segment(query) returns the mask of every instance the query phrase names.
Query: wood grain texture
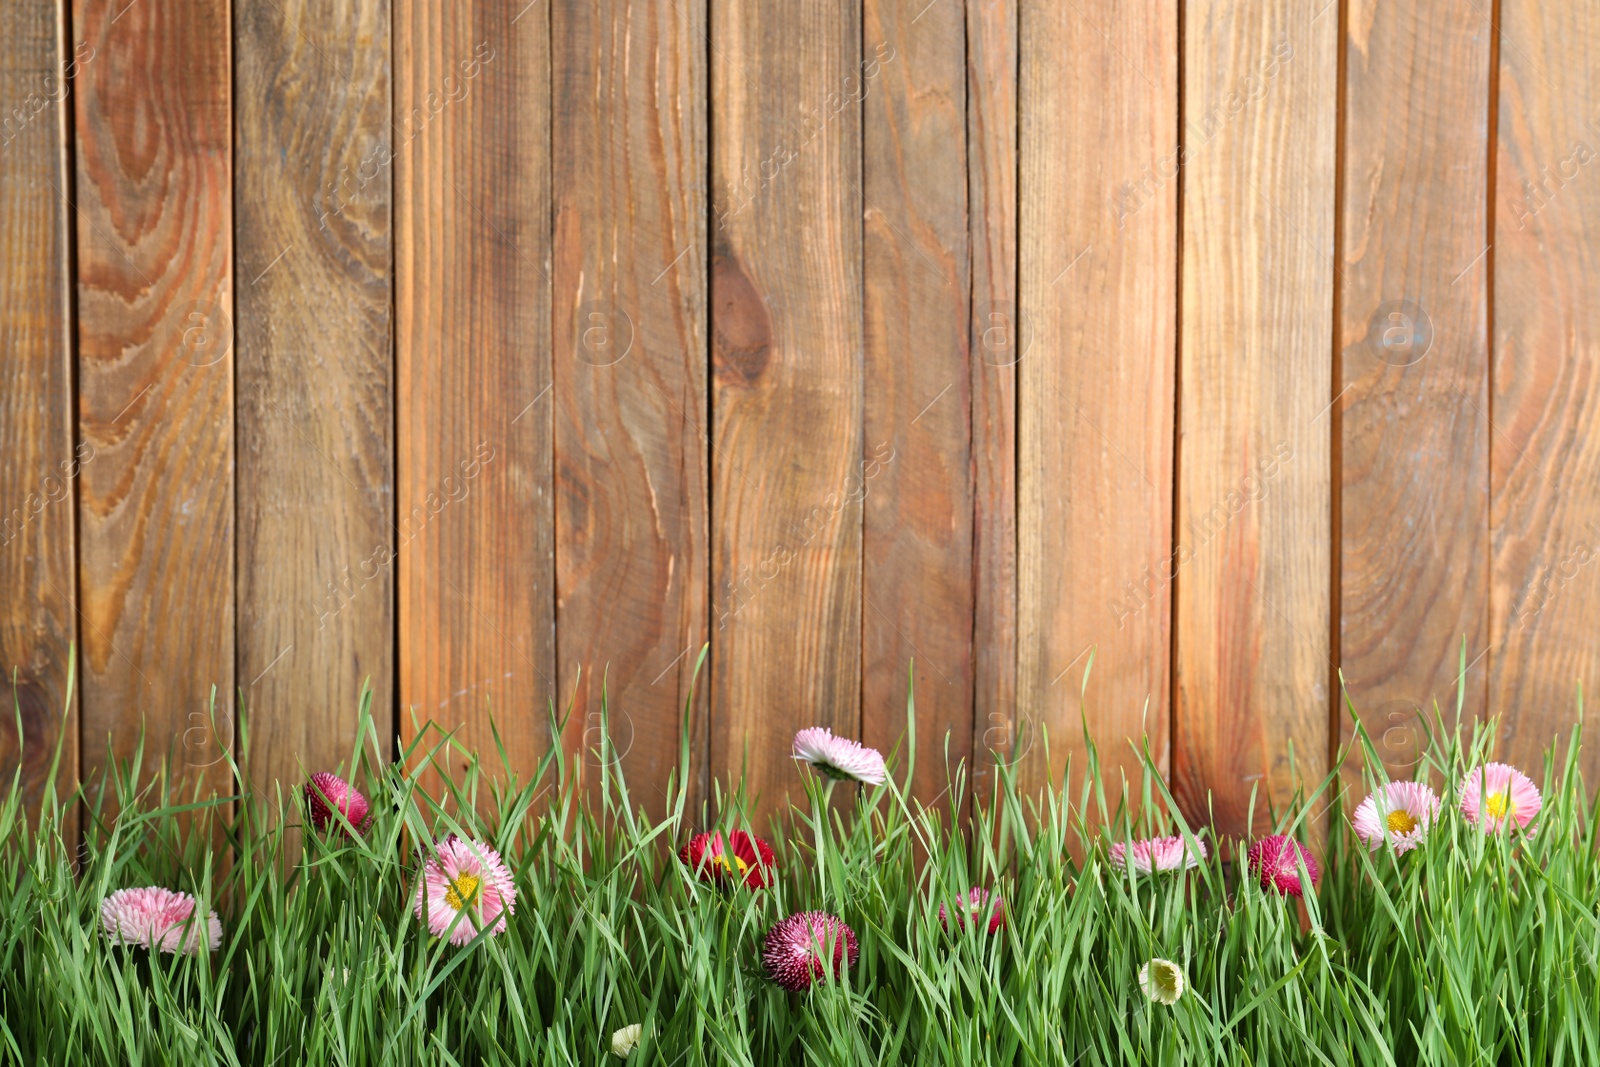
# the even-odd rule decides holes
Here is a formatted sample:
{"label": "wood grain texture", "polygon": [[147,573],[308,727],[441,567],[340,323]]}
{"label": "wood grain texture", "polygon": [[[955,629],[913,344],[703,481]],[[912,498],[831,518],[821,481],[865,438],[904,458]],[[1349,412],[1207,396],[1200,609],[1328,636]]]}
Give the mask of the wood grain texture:
{"label": "wood grain texture", "polygon": [[412,715],[458,729],[463,743],[497,764],[489,716],[499,725],[513,767],[525,776],[549,745],[548,702],[555,697],[550,375],[549,10],[513,0],[469,8],[402,0],[394,8],[396,169],[397,469],[402,738],[412,737]]}
{"label": "wood grain texture", "polygon": [[1164,572],[1170,538],[1177,196],[1175,173],[1161,172],[1166,160],[1176,169],[1177,14],[1174,4],[1024,3],[1022,8],[1020,273],[1024,318],[1034,335],[1022,359],[1018,478],[1018,707],[1033,740],[1028,765],[1036,784],[1044,772],[1039,730],[1048,730],[1054,775],[1072,755],[1075,774],[1083,773],[1080,703],[1084,669],[1096,652],[1085,700],[1089,728],[1101,752],[1110,793],[1119,767],[1138,783],[1138,758],[1128,745],[1148,733],[1156,758],[1165,765],[1168,730],[1169,600]]}
{"label": "wood grain texture", "polygon": [[861,485],[863,475],[860,129],[860,8],[853,0],[712,0],[712,146],[714,201],[712,284],[713,376],[713,555],[712,766],[722,772],[736,771],[748,761],[748,784],[770,812],[789,792],[800,793],[789,747],[795,730],[817,724],[854,737],[860,729]]}
{"label": "wood grain texture", "polygon": [[69,72],[60,8],[53,0],[26,0],[0,7],[0,97],[7,113],[0,121],[0,349],[7,363],[6,386],[0,393],[0,584],[0,670],[4,673],[5,715],[0,716],[0,776],[9,783],[20,762],[25,802],[35,804],[63,730],[67,734],[56,783],[68,790],[77,779],[77,717],[68,704],[67,678],[77,629],[74,563],[74,482],[90,451],[76,452],[73,436],[69,297],[67,176],[65,146],[67,78],[77,73],[76,61]]}
{"label": "wood grain texture", "polygon": [[1016,691],[1016,478],[1017,384],[1019,348],[1025,332],[1019,327],[1017,286],[1017,5],[1015,0],[968,0],[966,5],[968,90],[967,121],[970,282],[971,449],[973,468],[973,559],[974,783],[988,788],[994,761],[1009,759],[1014,748]]}
{"label": "wood grain texture", "polygon": [[[1600,642],[1596,642],[1595,601],[1600,594],[1600,336],[1600,173],[1600,111],[1595,104],[1600,86],[1592,58],[1600,44],[1600,12],[1589,5],[1555,5],[1504,0],[1500,15],[1500,81],[1493,253],[1493,401],[1490,439],[1492,540],[1490,708],[1503,716],[1500,756],[1529,769],[1539,765],[1542,749],[1576,719],[1575,686],[1583,682],[1590,705],[1600,680]],[[1583,768],[1591,777],[1600,766],[1592,745],[1586,747]]]}
{"label": "wood grain texture", "polygon": [[[1339,324],[1341,352],[1340,417],[1339,659],[1354,705],[1392,776],[1408,776],[1423,754],[1417,714],[1434,706],[1453,709],[1462,638],[1468,642],[1467,714],[1480,715],[1485,707],[1488,625],[1488,403],[1486,226],[1491,29],[1474,0],[1437,0],[1402,6],[1355,0],[1347,8],[1344,183]],[[1355,725],[1346,711],[1335,709],[1344,739],[1353,739]],[[1345,764],[1352,781],[1359,782],[1360,759]]]}
{"label": "wood grain texture", "polygon": [[[574,739],[592,765],[599,742],[603,683],[613,736],[634,801],[662,816],[668,779],[678,760],[682,717],[700,647],[707,640],[707,271],[706,122],[709,112],[705,7],[697,0],[632,0],[603,4],[553,7],[553,136],[555,144],[585,147],[553,154],[555,215],[553,301],[558,641],[560,692],[575,695]],[[703,767],[709,754],[697,743],[693,765]]]}
{"label": "wood grain texture", "polygon": [[[83,749],[87,768],[102,765],[108,739],[119,758],[131,753],[145,727],[153,755],[171,746],[191,774],[218,785],[225,779],[223,749],[233,743],[234,641],[234,543],[230,27],[226,0],[199,0],[188,4],[140,3],[123,8],[77,1],[72,9],[75,34],[98,58],[82,65],[75,91],[80,437],[95,455],[79,478]],[[213,685],[217,694],[216,723],[207,714]]]}
{"label": "wood grain texture", "polygon": [[379,736],[388,742],[394,695],[392,400],[390,298],[392,149],[388,7],[374,0],[236,2],[235,222],[240,262],[236,301],[239,558],[238,674],[250,720],[249,774],[260,789],[277,780],[291,788],[309,772],[332,768],[353,752],[362,685],[371,681]]}
{"label": "wood grain texture", "polygon": [[927,5],[926,0],[865,0],[863,51],[874,62],[860,73],[863,119],[864,430],[868,464],[862,471],[862,712],[864,742],[887,753],[905,733],[908,666],[914,661],[918,736],[914,792],[929,801],[951,781],[946,768],[970,759],[973,736],[973,620],[971,408],[972,370],[968,363],[970,270],[967,200],[965,12],[959,4]]}
{"label": "wood grain texture", "polygon": [[1209,790],[1219,831],[1238,834],[1247,828],[1252,787],[1286,801],[1294,781],[1289,752],[1291,741],[1300,777],[1315,781],[1326,768],[1330,721],[1330,424],[1338,9],[1277,1],[1208,0],[1186,8],[1179,441],[1176,546],[1174,783],[1177,797],[1191,818],[1205,813]]}

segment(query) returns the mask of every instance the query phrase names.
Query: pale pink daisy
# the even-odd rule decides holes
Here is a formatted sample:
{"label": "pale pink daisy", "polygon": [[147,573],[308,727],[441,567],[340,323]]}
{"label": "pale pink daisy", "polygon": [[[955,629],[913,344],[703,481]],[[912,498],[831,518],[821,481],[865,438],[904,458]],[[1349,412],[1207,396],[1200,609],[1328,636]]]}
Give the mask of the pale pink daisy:
{"label": "pale pink daisy", "polygon": [[119,889],[104,899],[100,907],[102,929],[113,944],[133,945],[172,954],[197,954],[203,939],[209,950],[216,950],[221,944],[222,928],[216,912],[211,910],[204,920],[193,919],[198,903],[193,895],[159,887]]}
{"label": "pale pink daisy", "polygon": [[1353,814],[1352,823],[1357,836],[1373,851],[1387,840],[1391,841],[1397,854],[1402,854],[1421,844],[1441,805],[1439,798],[1429,786],[1420,782],[1403,781],[1388,783],[1366,797]]}
{"label": "pale pink daisy", "polygon": [[491,937],[503,933],[507,926],[507,914],[513,911],[516,892],[512,876],[495,850],[475,840],[464,840],[452,834],[437,844],[437,857],[425,863],[415,902],[415,912],[419,918],[426,916],[431,933],[438,937],[448,937],[451,945],[467,945],[485,925],[492,928]]}
{"label": "pale pink daisy", "polygon": [[809,764],[820,773],[835,780],[854,781],[880,786],[886,779],[885,760],[878,751],[847,738],[837,737],[827,728],[814,727],[801,730],[796,734],[793,745],[793,758]]}
{"label": "pale pink daisy", "polygon": [[1130,855],[1133,869],[1140,874],[1149,874],[1155,871],[1171,871],[1197,867],[1208,855],[1205,842],[1196,838],[1193,849],[1189,848],[1185,839],[1180,836],[1172,836],[1132,841],[1131,852],[1125,842],[1115,842],[1110,847],[1110,858],[1114,868],[1125,869]]}
{"label": "pale pink daisy", "polygon": [[1460,785],[1460,810],[1468,821],[1477,825],[1482,814],[1482,826],[1487,831],[1497,831],[1510,822],[1526,829],[1542,808],[1542,796],[1532,780],[1515,768],[1503,763],[1490,763],[1468,772]]}

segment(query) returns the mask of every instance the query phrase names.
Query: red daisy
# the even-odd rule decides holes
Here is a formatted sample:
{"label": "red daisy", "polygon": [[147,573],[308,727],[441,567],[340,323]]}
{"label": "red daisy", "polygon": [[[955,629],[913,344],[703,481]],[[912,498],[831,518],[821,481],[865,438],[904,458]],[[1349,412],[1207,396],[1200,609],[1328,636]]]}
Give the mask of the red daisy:
{"label": "red daisy", "polygon": [[680,852],[680,858],[704,881],[722,884],[738,881],[751,888],[761,888],[771,883],[776,866],[773,850],[766,841],[740,830],[734,830],[725,838],[721,832],[696,834]]}
{"label": "red daisy", "polygon": [[832,945],[832,975],[838,977],[846,958],[850,967],[855,967],[859,957],[859,947],[854,931],[839,918],[824,912],[811,911],[794,914],[776,923],[767,933],[764,944],[763,960],[770,977],[779,987],[796,992],[805,990],[817,979],[825,976],[824,959]]}
{"label": "red daisy", "polygon": [[1249,849],[1247,855],[1249,869],[1257,876],[1263,888],[1275,888],[1279,893],[1301,897],[1303,892],[1297,857],[1303,862],[1314,891],[1320,878],[1318,864],[1308,849],[1284,835],[1273,835],[1257,840]]}

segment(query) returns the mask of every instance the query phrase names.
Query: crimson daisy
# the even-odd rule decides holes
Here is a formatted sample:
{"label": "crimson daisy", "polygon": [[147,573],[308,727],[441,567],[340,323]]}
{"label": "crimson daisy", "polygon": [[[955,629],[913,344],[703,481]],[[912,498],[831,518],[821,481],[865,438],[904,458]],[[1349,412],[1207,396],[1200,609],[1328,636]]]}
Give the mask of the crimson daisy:
{"label": "crimson daisy", "polygon": [[771,883],[776,867],[774,852],[768,842],[744,831],[734,830],[725,837],[720,831],[694,835],[680,852],[680,857],[697,875],[701,880],[721,885],[740,882],[751,888],[761,888]]}

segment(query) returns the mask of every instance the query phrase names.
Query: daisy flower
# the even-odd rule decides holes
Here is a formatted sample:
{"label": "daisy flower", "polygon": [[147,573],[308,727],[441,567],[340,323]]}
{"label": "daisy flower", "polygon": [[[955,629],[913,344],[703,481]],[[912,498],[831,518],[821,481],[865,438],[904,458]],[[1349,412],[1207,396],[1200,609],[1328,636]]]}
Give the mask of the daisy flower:
{"label": "daisy flower", "polygon": [[751,888],[761,888],[770,882],[776,866],[773,850],[766,841],[743,831],[735,830],[728,834],[726,840],[721,832],[696,834],[681,851],[680,857],[703,881],[725,884],[741,882]]}
{"label": "daisy flower", "polygon": [[801,730],[796,734],[793,745],[793,758],[809,764],[820,773],[831,779],[880,785],[886,780],[886,770],[883,757],[878,751],[846,738],[834,736],[828,728],[814,727]]}
{"label": "daisy flower", "polygon": [[1173,1005],[1183,994],[1185,987],[1185,977],[1182,969],[1177,963],[1161,958],[1152,958],[1141,967],[1138,976],[1138,982],[1143,992],[1150,1000],[1169,1006]]}
{"label": "daisy flower", "polygon": [[211,910],[204,920],[193,920],[198,902],[192,895],[159,887],[120,889],[104,899],[100,908],[102,929],[113,944],[132,945],[172,954],[181,953],[197,955],[203,938],[209,950],[215,951],[221,944],[222,928],[216,912]]}
{"label": "daisy flower", "polygon": [[840,918],[824,912],[809,911],[795,914],[779,921],[768,932],[764,940],[763,961],[771,979],[782,988],[796,992],[806,990],[816,979],[826,976],[824,957],[831,947],[832,962],[831,973],[837,978],[846,960],[852,968],[859,958],[859,946],[854,932]]}
{"label": "daisy flower", "polygon": [[426,917],[431,933],[437,937],[449,937],[450,943],[458,946],[468,944],[484,926],[492,926],[491,937],[504,932],[507,926],[507,914],[513,911],[516,892],[512,876],[495,850],[475,840],[464,840],[452,834],[437,844],[437,858],[426,860],[415,900],[415,913],[419,918]]}
{"label": "daisy flower", "polygon": [[1469,822],[1478,825],[1481,817],[1483,830],[1496,832],[1510,821],[1525,829],[1542,808],[1542,797],[1533,782],[1519,770],[1502,763],[1491,763],[1468,772],[1460,785],[1460,811]]}
{"label": "daisy flower", "polygon": [[[973,887],[965,897],[963,904],[955,913],[955,923],[958,929],[966,930],[969,920],[974,930],[982,926],[984,913],[988,913],[987,932],[992,934],[1005,925],[1004,899],[997,895],[992,898],[988,890],[981,887]],[[938,912],[939,921],[945,930],[949,930],[946,905],[941,903]]]}
{"label": "daisy flower", "polygon": [[1364,799],[1351,818],[1357,837],[1374,851],[1387,839],[1392,842],[1397,854],[1402,854],[1420,845],[1440,808],[1440,800],[1429,786],[1421,782],[1404,781],[1388,783]]}
{"label": "daisy flower", "polygon": [[1302,859],[1314,891],[1320,877],[1320,872],[1316,861],[1308,849],[1284,835],[1273,835],[1258,840],[1250,846],[1247,855],[1248,867],[1258,878],[1263,889],[1274,888],[1280,893],[1299,897],[1304,895],[1296,856]]}
{"label": "daisy flower", "polygon": [[642,1035],[642,1024],[635,1023],[616,1030],[612,1035],[611,1048],[612,1053],[619,1058],[625,1059],[629,1057],[638,1044]]}
{"label": "daisy flower", "polygon": [[359,831],[364,829],[369,813],[368,801],[361,793],[340,777],[327,772],[321,772],[311,776],[304,789],[312,825],[319,831],[331,826],[343,829],[333,812],[338,812]]}
{"label": "daisy flower", "polygon": [[1131,855],[1132,868],[1139,874],[1149,874],[1153,872],[1179,870],[1196,867],[1208,856],[1205,842],[1196,838],[1194,848],[1190,849],[1182,836],[1172,836],[1132,841],[1131,852],[1125,842],[1115,842],[1110,847],[1110,859],[1116,868],[1125,868]]}

